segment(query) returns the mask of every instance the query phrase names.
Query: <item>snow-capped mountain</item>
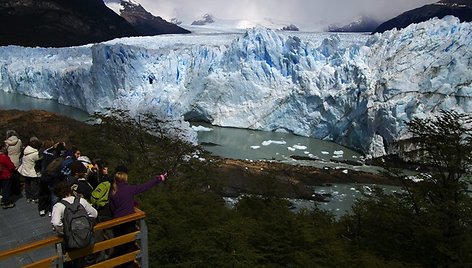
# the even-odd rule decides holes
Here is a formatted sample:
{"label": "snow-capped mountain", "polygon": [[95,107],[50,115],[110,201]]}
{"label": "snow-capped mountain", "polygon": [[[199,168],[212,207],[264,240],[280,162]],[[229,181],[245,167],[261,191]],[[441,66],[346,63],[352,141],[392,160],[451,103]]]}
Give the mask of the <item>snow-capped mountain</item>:
{"label": "snow-capped mountain", "polygon": [[285,21],[281,21],[268,18],[265,18],[257,20],[233,19],[222,19],[217,17],[210,14],[205,14],[200,18],[190,21],[181,20],[177,18],[173,18],[174,21],[179,23],[180,26],[193,32],[198,33],[227,33],[244,32],[249,29],[256,27],[263,27],[275,30],[298,31],[299,29],[295,24]]}
{"label": "snow-capped mountain", "polygon": [[213,17],[211,14],[206,14],[200,19],[196,20],[191,23],[191,25],[199,25],[199,26],[203,25],[207,25],[215,22],[215,21]]}
{"label": "snow-capped mountain", "polygon": [[203,120],[218,125],[272,131],[290,131],[296,134],[328,140],[377,156],[389,151],[392,143],[405,135],[405,124],[414,116],[429,116],[441,109],[470,113],[472,96],[472,23],[459,23],[457,18],[447,17],[412,25],[400,31],[394,30],[372,36],[357,34],[313,34],[275,31],[259,27],[243,33],[203,35],[199,34],[125,38],[83,47],[57,49],[47,48],[0,47],[0,89],[41,98],[55,99],[62,103],[91,112],[112,106],[128,109],[134,112],[151,112],[164,118]]}
{"label": "snow-capped mountain", "polygon": [[374,18],[370,16],[360,16],[359,18],[352,22],[346,25],[341,26],[339,25],[332,25],[328,26],[328,31],[333,32],[371,32],[375,30],[381,23],[381,22]]}
{"label": "snow-capped mountain", "polygon": [[423,22],[435,17],[440,18],[450,15],[458,17],[460,21],[464,22],[465,21],[469,22],[472,21],[472,0],[443,0],[436,3],[424,6],[405,12],[398,16],[379,25],[374,31],[380,33],[395,28],[400,29],[404,28],[413,23]]}
{"label": "snow-capped mountain", "polygon": [[161,34],[174,34],[189,33],[191,32],[180,27],[161,18],[161,17],[152,15],[151,13],[147,11],[138,3],[132,0],[109,0],[104,2],[107,6],[129,22],[138,32],[140,36],[149,36]]}
{"label": "snow-capped mountain", "polygon": [[296,25],[292,24],[282,27],[281,31],[282,30],[287,31],[299,31],[299,29]]}

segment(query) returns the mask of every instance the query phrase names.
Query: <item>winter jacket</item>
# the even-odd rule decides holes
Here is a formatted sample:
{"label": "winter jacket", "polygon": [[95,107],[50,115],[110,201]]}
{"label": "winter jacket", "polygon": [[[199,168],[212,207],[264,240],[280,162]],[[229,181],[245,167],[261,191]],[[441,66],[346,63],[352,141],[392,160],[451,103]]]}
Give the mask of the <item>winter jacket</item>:
{"label": "winter jacket", "polygon": [[135,207],[134,195],[144,192],[156,185],[156,184],[161,181],[156,179],[152,179],[144,184],[138,185],[130,185],[126,182],[116,182],[117,189],[115,194],[110,194],[110,203],[111,209],[115,218],[132,214],[134,213],[134,205]]}
{"label": "winter jacket", "polygon": [[71,189],[72,189],[75,196],[80,196],[87,200],[89,203],[90,201],[91,195],[94,188],[91,186],[85,178],[79,178],[75,180],[75,182],[71,185]]}
{"label": "winter jacket", "polygon": [[11,178],[12,174],[16,168],[15,167],[9,156],[3,153],[0,153],[0,180],[8,180]]}
{"label": "winter jacket", "polygon": [[37,160],[38,162],[40,159],[38,150],[30,146],[27,146],[24,151],[24,154],[22,159],[22,163],[18,169],[18,171],[22,176],[29,177],[39,177],[40,173],[35,170],[35,165]]}
{"label": "winter jacket", "polygon": [[16,136],[10,136],[5,142],[7,145],[8,155],[15,166],[17,169],[20,165],[20,156],[22,148],[22,141]]}
{"label": "winter jacket", "polygon": [[[52,211],[51,222],[54,228],[58,234],[62,235],[63,233],[63,222],[65,207],[65,205],[60,202],[58,202],[53,206]],[[89,203],[84,199],[80,197],[79,203],[84,207],[87,212],[87,215],[91,218],[96,218],[98,214],[97,210]],[[69,196],[62,199],[71,204],[74,202],[75,197],[73,196]]]}

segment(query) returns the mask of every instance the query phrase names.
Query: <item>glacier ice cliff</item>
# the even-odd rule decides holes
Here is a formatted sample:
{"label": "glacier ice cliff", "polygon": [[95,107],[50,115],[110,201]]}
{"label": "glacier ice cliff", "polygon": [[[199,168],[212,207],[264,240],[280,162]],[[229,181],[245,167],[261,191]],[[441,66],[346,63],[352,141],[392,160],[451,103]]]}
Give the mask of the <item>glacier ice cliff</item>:
{"label": "glacier ice cliff", "polygon": [[371,156],[379,156],[389,152],[393,143],[407,134],[405,125],[413,116],[426,117],[442,109],[470,113],[472,92],[472,23],[460,23],[454,16],[412,25],[400,31],[394,30],[370,36],[354,35],[283,33],[263,28],[252,29],[243,34],[178,35],[116,39],[108,42],[68,48],[26,48],[14,46],[0,47],[0,88],[5,91],[50,99],[91,112],[110,107],[126,108],[134,113],[151,112],[161,117],[175,119],[184,128],[190,129],[183,119],[206,121],[216,125],[272,131],[289,131],[295,134],[327,140],[361,151]]}

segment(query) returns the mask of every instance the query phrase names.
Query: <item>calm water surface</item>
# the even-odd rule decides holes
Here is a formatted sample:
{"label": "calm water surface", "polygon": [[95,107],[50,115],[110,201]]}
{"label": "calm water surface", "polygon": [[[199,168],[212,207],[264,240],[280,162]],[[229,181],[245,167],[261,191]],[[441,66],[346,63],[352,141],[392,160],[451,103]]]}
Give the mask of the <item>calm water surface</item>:
{"label": "calm water surface", "polygon": [[[193,123],[193,128],[198,131],[198,141],[206,150],[216,155],[227,158],[249,160],[263,160],[274,161],[297,165],[305,165],[321,168],[325,167],[343,169],[347,168],[359,171],[374,172],[381,170],[379,167],[362,165],[363,166],[354,166],[348,162],[362,163],[363,156],[358,152],[332,142],[300,136],[288,133],[281,133],[232,128],[213,126],[203,123]],[[301,156],[304,160],[299,160]]]}
{"label": "calm water surface", "polygon": [[[218,127],[199,123],[193,125],[195,129],[205,130],[198,132],[198,139],[205,149],[218,156],[237,159],[262,160],[278,161],[291,164],[309,165],[319,167],[342,168],[371,171],[375,171],[376,167],[363,166],[359,167],[338,163],[333,161],[348,160],[359,161],[363,156],[352,150],[334,143],[285,133],[268,132],[233,128]],[[327,186],[318,186],[314,188],[314,192],[331,194],[330,202],[324,203],[293,199],[289,200],[294,204],[294,210],[305,208],[312,208],[316,205],[333,212],[336,216],[340,216],[349,211],[355,199],[361,197],[358,187],[370,187],[374,185],[348,184],[335,184]],[[29,110],[38,109],[56,113],[70,117],[83,122],[89,118],[89,114],[78,109],[60,104],[55,101],[34,98],[18,94],[4,92],[0,89],[0,109],[8,109]],[[398,191],[399,187],[380,186],[388,191]],[[314,159],[309,161],[305,160],[296,160],[291,156],[300,156]],[[238,201],[234,199],[226,199],[229,203]]]}
{"label": "calm water surface", "polygon": [[84,121],[89,118],[89,114],[79,109],[64,105],[60,104],[56,101],[52,100],[40,99],[14,93],[8,93],[0,90],[0,109],[15,109],[24,111],[33,110],[44,110],[56,113],[73,118],[80,121]]}

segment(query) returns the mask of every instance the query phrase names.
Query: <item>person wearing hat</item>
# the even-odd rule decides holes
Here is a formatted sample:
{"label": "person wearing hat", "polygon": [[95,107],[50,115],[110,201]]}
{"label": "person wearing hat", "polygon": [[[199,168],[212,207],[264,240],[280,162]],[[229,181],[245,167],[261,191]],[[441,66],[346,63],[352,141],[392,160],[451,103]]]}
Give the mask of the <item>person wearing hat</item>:
{"label": "person wearing hat", "polygon": [[82,197],[90,202],[91,195],[93,188],[87,181],[86,176],[88,171],[86,166],[83,162],[79,160],[75,160],[75,161],[71,163],[70,167],[72,178],[70,175],[67,180],[71,187],[73,194],[78,197]]}
{"label": "person wearing hat", "polygon": [[123,165],[118,165],[115,169],[115,175],[118,172],[129,173],[129,171],[127,167]]}

